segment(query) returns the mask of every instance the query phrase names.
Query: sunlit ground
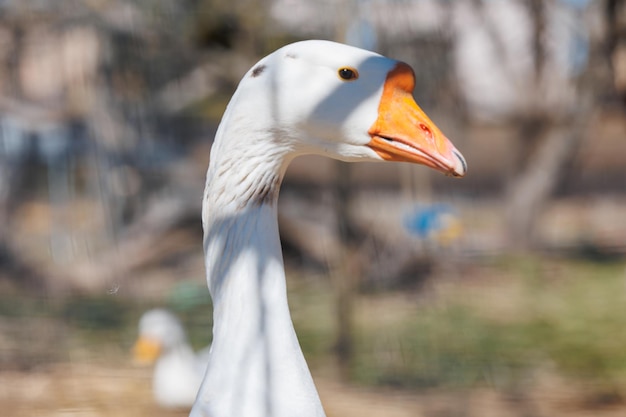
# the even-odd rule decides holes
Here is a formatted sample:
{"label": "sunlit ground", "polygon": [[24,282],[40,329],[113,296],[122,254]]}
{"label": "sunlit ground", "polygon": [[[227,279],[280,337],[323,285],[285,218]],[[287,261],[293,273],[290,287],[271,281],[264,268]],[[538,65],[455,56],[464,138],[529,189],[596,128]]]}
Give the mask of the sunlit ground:
{"label": "sunlit ground", "polygon": [[[299,271],[290,271],[290,301],[297,330],[329,416],[620,416],[626,413],[626,266],[624,262],[597,262],[535,257],[500,257],[471,263],[461,261],[456,267],[463,274],[436,273],[418,288],[382,293],[359,294],[355,301],[354,356],[347,368],[350,381],[342,379],[332,352],[335,330],[333,299],[330,283],[322,277],[299,275]],[[151,370],[133,364],[129,352],[136,335],[136,320],[148,306],[115,293],[95,298],[58,298],[34,297],[5,291],[0,304],[0,408],[6,416],[184,416],[188,410],[163,410],[154,405],[151,392]],[[197,349],[209,342],[210,306],[206,303],[173,301]]]}

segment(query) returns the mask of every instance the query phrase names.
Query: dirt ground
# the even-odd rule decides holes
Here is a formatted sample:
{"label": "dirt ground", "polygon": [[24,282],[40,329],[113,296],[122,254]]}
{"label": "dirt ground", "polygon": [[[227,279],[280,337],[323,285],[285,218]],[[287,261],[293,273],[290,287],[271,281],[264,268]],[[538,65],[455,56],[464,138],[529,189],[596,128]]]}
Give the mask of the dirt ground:
{"label": "dirt ground", "polygon": [[[470,391],[431,391],[421,392],[386,389],[365,389],[347,385],[327,375],[316,375],[315,379],[328,417],[350,416],[369,417],[377,416],[396,417],[522,417],[561,417],[616,417],[626,415],[626,404],[616,399],[598,404],[586,398],[580,387],[575,388],[565,382],[543,376],[532,389],[523,394],[503,394],[490,389],[477,389]],[[174,417],[187,415],[188,410],[167,410],[159,408],[152,401],[150,386],[151,370],[121,363],[111,364],[65,363],[49,366],[42,370],[0,372],[0,408],[3,416],[20,417],[59,417],[63,416],[84,417],[108,416],[125,417]]]}

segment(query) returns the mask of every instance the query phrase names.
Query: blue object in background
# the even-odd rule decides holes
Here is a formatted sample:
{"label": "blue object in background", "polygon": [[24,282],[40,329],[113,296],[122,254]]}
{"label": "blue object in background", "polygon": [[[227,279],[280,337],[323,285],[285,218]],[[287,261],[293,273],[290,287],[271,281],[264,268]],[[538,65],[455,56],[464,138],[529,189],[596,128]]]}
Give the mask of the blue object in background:
{"label": "blue object in background", "polygon": [[441,203],[423,206],[419,206],[411,213],[405,217],[404,222],[405,229],[411,234],[425,240],[432,239],[442,244],[448,244],[459,238],[462,233],[462,226],[458,216],[450,205]]}

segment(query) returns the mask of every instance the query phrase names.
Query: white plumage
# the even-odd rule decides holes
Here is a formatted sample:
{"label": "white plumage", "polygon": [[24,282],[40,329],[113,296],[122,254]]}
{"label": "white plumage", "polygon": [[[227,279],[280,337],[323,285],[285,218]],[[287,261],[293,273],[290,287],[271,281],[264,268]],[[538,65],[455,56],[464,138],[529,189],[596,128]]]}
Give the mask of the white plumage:
{"label": "white plumage", "polygon": [[287,301],[285,277],[277,223],[277,195],[287,164],[300,154],[317,154],[348,161],[384,160],[420,163],[454,176],[463,176],[467,168],[462,156],[420,109],[412,98],[414,75],[407,65],[364,50],[326,41],[305,41],[286,46],[259,61],[243,78],[225,112],[212,148],[203,203],[204,244],[208,285],[214,304],[213,340],[206,375],[191,413],[192,417],[295,417],[324,416],[324,412],[292,325]]}

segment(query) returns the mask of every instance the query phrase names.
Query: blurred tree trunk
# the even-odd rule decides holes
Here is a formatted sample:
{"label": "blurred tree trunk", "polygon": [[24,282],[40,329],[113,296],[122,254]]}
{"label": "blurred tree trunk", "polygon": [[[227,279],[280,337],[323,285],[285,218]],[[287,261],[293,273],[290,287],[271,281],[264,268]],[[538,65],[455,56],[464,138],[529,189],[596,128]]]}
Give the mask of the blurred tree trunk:
{"label": "blurred tree trunk", "polygon": [[[605,14],[607,37],[604,49],[605,53],[604,57],[610,73],[610,77],[616,94],[619,100],[626,106],[626,76],[620,74],[619,61],[619,55],[626,56],[626,22],[619,17],[626,12],[626,1],[622,0],[606,0]],[[621,68],[622,73],[625,70]]]}
{"label": "blurred tree trunk", "polygon": [[[532,245],[534,224],[538,214],[558,181],[556,167],[564,163],[564,159],[568,154],[565,146],[560,146],[563,139],[562,135],[553,134],[549,116],[544,114],[531,114],[522,121],[517,139],[518,143],[515,165],[516,173],[508,185],[506,195],[506,222],[508,229],[508,236],[513,247],[520,250],[527,249]],[[536,87],[540,85],[545,63],[545,53],[543,42],[545,31],[545,15],[544,0],[530,0],[527,4],[532,21],[533,32],[534,82]]]}
{"label": "blurred tree trunk", "polygon": [[[529,250],[536,246],[536,225],[542,210],[558,185],[567,173],[567,169],[580,144],[589,119],[590,109],[586,102],[585,88],[581,88],[578,93],[576,103],[572,103],[572,110],[565,109],[562,115],[537,111],[523,117],[518,134],[518,153],[515,169],[516,173],[507,186],[506,194],[505,211],[509,242],[512,248],[518,250]],[[535,90],[539,94],[544,93],[541,84],[547,70],[546,65],[546,10],[547,0],[531,0],[527,4],[533,25],[533,51],[535,67]]]}
{"label": "blurred tree trunk", "polygon": [[359,267],[358,254],[356,246],[358,239],[357,234],[351,225],[349,213],[350,200],[352,199],[351,168],[348,163],[336,161],[337,179],[334,183],[334,196],[337,225],[337,233],[343,253],[339,256],[335,256],[334,260],[340,260],[337,265],[332,265],[333,285],[335,289],[335,296],[337,320],[337,331],[335,347],[340,375],[344,380],[348,380],[353,359],[354,348],[353,337],[353,323],[354,297],[361,272]]}
{"label": "blurred tree trunk", "polygon": [[543,208],[558,184],[567,172],[569,162],[576,152],[586,129],[587,115],[583,114],[576,120],[571,120],[571,124],[563,123],[558,126],[548,121],[543,121],[543,128],[538,131],[535,139],[539,142],[534,151],[526,155],[523,169],[510,183],[507,190],[506,211],[507,224],[512,245],[515,249],[524,250],[531,248],[535,245],[535,230],[536,222]]}

